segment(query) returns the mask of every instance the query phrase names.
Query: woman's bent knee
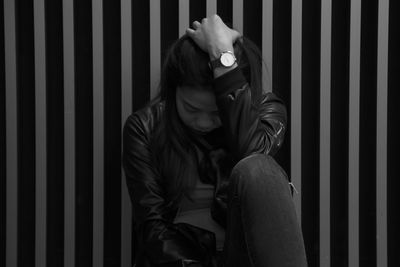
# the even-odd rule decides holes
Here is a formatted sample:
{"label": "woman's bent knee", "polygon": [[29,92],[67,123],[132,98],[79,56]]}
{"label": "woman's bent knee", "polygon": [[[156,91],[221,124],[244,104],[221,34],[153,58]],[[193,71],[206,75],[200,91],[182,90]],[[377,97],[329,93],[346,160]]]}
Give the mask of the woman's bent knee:
{"label": "woman's bent knee", "polygon": [[261,183],[260,178],[263,184],[268,183],[268,180],[275,183],[278,182],[287,184],[288,178],[286,174],[282,168],[271,156],[263,154],[253,154],[239,161],[234,167],[231,174],[231,181],[243,183],[253,183],[256,185]]}

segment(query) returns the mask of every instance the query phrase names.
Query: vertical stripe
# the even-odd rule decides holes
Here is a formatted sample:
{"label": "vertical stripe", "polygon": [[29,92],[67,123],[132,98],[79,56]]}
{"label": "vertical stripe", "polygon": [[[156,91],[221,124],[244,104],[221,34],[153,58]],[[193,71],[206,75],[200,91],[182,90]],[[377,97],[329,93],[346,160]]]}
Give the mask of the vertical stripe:
{"label": "vertical stripe", "polygon": [[233,27],[241,33],[243,33],[243,0],[232,0],[232,14],[233,22],[232,20],[233,26]]}
{"label": "vertical stripe", "polygon": [[[151,76],[151,66],[150,57],[151,59],[150,26],[151,20],[149,19],[150,11],[150,1],[131,1],[132,7],[132,33],[135,33],[132,39],[132,87],[136,89],[132,91],[133,110],[135,111],[146,104],[150,100]],[[135,38],[137,34],[142,38]]]}
{"label": "vertical stripe", "polygon": [[388,241],[387,245],[388,261],[388,266],[400,266],[399,248],[400,232],[400,216],[398,203],[400,203],[400,196],[399,192],[400,184],[399,174],[400,128],[400,107],[399,103],[400,95],[400,81],[399,79],[400,67],[399,63],[400,59],[400,53],[397,52],[400,45],[400,39],[397,37],[400,36],[400,16],[397,15],[400,13],[400,1],[389,1],[389,46],[388,69],[388,94],[387,98],[388,104],[388,109],[387,144],[387,205],[387,223]]}
{"label": "vertical stripe", "polygon": [[202,0],[189,0],[189,21],[190,25],[191,25],[193,21],[197,21],[201,22],[204,17],[205,19],[206,15],[206,1]]}
{"label": "vertical stripe", "polygon": [[359,205],[359,266],[368,266],[372,262],[376,265],[376,246],[377,242],[376,233],[376,143],[376,125],[377,113],[376,115],[377,104],[376,100],[377,94],[377,58],[378,0],[362,1],[361,8],[361,30],[360,63],[360,97],[359,136]]}
{"label": "vertical stripe", "polygon": [[387,173],[387,113],[388,77],[388,39],[389,17],[389,0],[379,0],[378,29],[378,39],[377,72],[377,119],[376,148],[377,172],[376,177],[377,181],[376,185],[377,209],[377,267],[388,267],[387,256]]}
{"label": "vertical stripe", "polygon": [[150,0],[150,14],[149,18],[150,22],[150,96],[151,100],[157,93],[158,89],[159,78],[161,66],[161,53],[160,48],[161,50],[160,29],[160,0]]}
{"label": "vertical stripe", "polygon": [[93,182],[94,178],[94,140],[94,101],[95,103],[93,88],[99,89],[93,86],[93,74],[94,70],[93,65],[93,16],[92,1],[74,1],[75,66],[75,147],[76,151],[74,160],[76,165],[75,182],[76,213],[75,226],[75,267],[85,267],[93,265],[93,244],[94,186]]}
{"label": "vertical stripe", "polygon": [[321,93],[320,98],[320,167],[320,266],[330,266],[330,84],[331,44],[331,0],[323,0],[321,3],[321,72],[320,89]]}
{"label": "vertical stripe", "polygon": [[349,52],[349,48],[350,2],[344,1],[332,1],[332,43],[331,66],[331,128],[330,153],[331,157],[330,164],[330,187],[331,195],[330,204],[331,256],[331,266],[335,266],[348,267],[348,131],[349,83],[349,68],[348,64]]}
{"label": "vertical stripe", "polygon": [[47,162],[46,203],[46,266],[63,266],[64,258],[64,230],[65,226],[64,219],[64,179],[65,175],[64,160],[64,76],[63,41],[63,19],[62,0],[53,0],[49,1],[44,1],[45,5],[46,51],[46,92],[47,104],[46,108],[47,148],[46,156]]}
{"label": "vertical stripe", "polygon": [[34,56],[35,52],[34,47],[34,16],[33,1],[16,0],[16,17],[17,73],[17,101],[18,113],[17,117],[18,121],[18,223],[18,236],[18,266],[29,266],[35,264],[35,224],[25,222],[35,222],[35,182],[36,180],[35,173],[35,75]]}
{"label": "vertical stripe", "polygon": [[[258,48],[262,48],[262,0],[255,0],[253,1],[243,1],[243,8],[242,12],[243,16],[243,29],[242,34],[254,42]],[[290,18],[289,21],[290,23]]]}
{"label": "vertical stripe", "polygon": [[0,94],[0,177],[2,177],[0,180],[0,266],[6,266],[6,200],[7,195],[6,186],[7,188],[6,182],[7,178],[6,171],[6,107],[5,90],[6,86],[5,81],[5,68],[4,27],[4,9],[3,0],[1,0],[0,3],[0,89],[1,87]]}
{"label": "vertical stripe", "polygon": [[[121,125],[123,126],[126,119],[132,112],[132,9],[131,0],[121,0],[121,87]],[[132,265],[131,253],[132,245],[131,233],[132,231],[132,209],[126,184],[124,172],[122,172],[121,195],[121,267],[127,267]]]}
{"label": "vertical stripe", "polygon": [[[291,0],[287,1],[274,1],[273,30],[273,46],[274,52],[273,60],[274,76],[273,78],[274,82],[272,87],[275,94],[282,99],[286,106],[287,112],[287,127],[290,127],[291,123],[291,19],[292,15],[291,10]],[[290,178],[291,176],[290,163],[291,131],[286,131],[285,136],[285,141],[278,153],[274,156],[277,161],[287,173]],[[261,5],[258,9],[262,9]],[[248,32],[246,28],[245,33]],[[262,19],[259,20],[261,23]]]}
{"label": "vertical stripe", "polygon": [[350,64],[349,87],[349,171],[349,252],[349,266],[355,267],[359,267],[359,183],[359,136],[360,96],[360,50],[361,28],[361,0],[351,0],[350,21]]}
{"label": "vertical stripe", "polygon": [[47,156],[46,149],[47,145],[46,136],[46,129],[47,125],[46,118],[46,59],[45,52],[46,48],[45,43],[45,11],[44,0],[34,0],[34,19],[35,47],[35,104],[36,112],[35,116],[36,128],[36,132],[35,136],[36,140],[36,225],[35,261],[35,265],[38,267],[46,266],[46,194],[46,182],[47,178],[46,165],[46,160]]}
{"label": "vertical stripe", "polygon": [[302,48],[301,44],[302,40],[301,38],[302,30],[302,1],[292,1],[292,48],[291,77],[291,131],[291,179],[296,188],[299,193],[294,195],[294,200],[297,214],[301,223],[301,101],[302,97],[301,92],[302,88],[301,75],[301,63]]}
{"label": "vertical stripe", "polygon": [[272,84],[273,70],[272,66],[273,58],[273,0],[263,0],[262,5],[262,53],[264,61],[266,66],[263,65],[263,89],[272,92]]}
{"label": "vertical stripe", "polygon": [[217,14],[217,0],[207,0],[206,4],[207,14],[206,12],[207,16],[208,17],[212,15]]}
{"label": "vertical stripe", "polygon": [[5,0],[4,5],[5,61],[6,107],[6,177],[7,181],[6,212],[6,267],[17,267],[17,225],[18,219],[17,211],[18,203],[17,193],[18,183],[18,157],[17,153],[18,149],[17,138],[18,134],[17,119],[17,94],[16,59],[16,36],[15,13],[15,0]]}
{"label": "vertical stripe", "polygon": [[103,109],[104,119],[104,125],[103,129],[104,135],[104,152],[103,150],[104,158],[102,172],[104,172],[104,192],[102,201],[104,213],[102,217],[104,221],[103,234],[103,253],[101,256],[104,262],[103,266],[120,266],[121,262],[121,217],[122,213],[121,206],[121,145],[121,54],[121,1],[109,0],[103,0],[103,19],[104,31],[103,35],[104,57],[103,61],[104,69],[104,105]]}
{"label": "vertical stripe", "polygon": [[[291,0],[286,0],[284,1],[274,1],[273,10],[274,13],[273,18],[273,57],[272,68],[274,69],[273,74],[274,75],[273,80],[272,91],[276,94],[284,101],[287,109],[288,118],[287,125],[291,124],[290,120],[291,108],[291,19],[292,15],[291,8]],[[291,131],[286,131],[285,136],[285,140],[279,152],[275,156],[276,160],[280,163],[285,171],[290,175],[291,172],[290,167],[290,149]]]}
{"label": "vertical stripe", "polygon": [[218,0],[217,3],[217,14],[221,17],[223,21],[229,23],[231,27],[232,25],[232,11],[233,9],[232,4],[232,0]]}
{"label": "vertical stripe", "polygon": [[189,18],[189,5],[190,1],[188,0],[179,0],[179,36],[181,36],[186,33],[185,32],[188,27],[192,27],[192,25],[190,25]]}
{"label": "vertical stripe", "polygon": [[[302,227],[307,255],[308,263],[311,266],[319,266],[320,251],[319,247],[320,225],[320,189],[320,166],[319,164],[320,130],[320,60],[321,56],[320,51],[321,27],[320,29],[321,13],[321,1],[317,0],[313,1],[303,1],[302,6],[302,86],[302,118],[301,126],[302,134],[301,158],[302,164],[301,168],[302,174]],[[279,56],[274,62],[279,60],[282,56]]]}
{"label": "vertical stripe", "polygon": [[92,4],[93,50],[93,266],[99,267],[103,267],[103,251],[104,229],[104,79],[103,56],[103,11],[102,0],[92,0]]}
{"label": "vertical stripe", "polygon": [[73,12],[74,10],[73,1],[67,0],[63,0],[63,27],[64,71],[64,131],[65,174],[65,198],[64,206],[65,217],[64,248],[64,267],[75,267],[75,79],[74,68],[75,64],[74,55],[74,16]]}
{"label": "vertical stripe", "polygon": [[161,66],[165,63],[164,62],[167,52],[170,47],[176,40],[179,36],[179,0],[170,0],[168,1],[160,1],[160,32]]}

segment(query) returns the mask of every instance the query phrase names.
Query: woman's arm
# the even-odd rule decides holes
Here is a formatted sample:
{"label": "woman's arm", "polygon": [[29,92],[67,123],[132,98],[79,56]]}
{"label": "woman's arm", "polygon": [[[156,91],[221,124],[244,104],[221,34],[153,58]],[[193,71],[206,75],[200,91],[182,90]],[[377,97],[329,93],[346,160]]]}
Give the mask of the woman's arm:
{"label": "woman's arm", "polygon": [[[230,149],[237,161],[253,153],[263,153],[274,154],[280,147],[283,141],[287,120],[286,109],[282,101],[272,93],[264,94],[260,104],[252,99],[251,88],[236,63],[228,68],[221,67],[213,69],[215,78],[214,85],[220,117],[228,138]],[[214,15],[207,18],[203,19],[201,23],[196,21],[192,24],[194,29],[187,29],[187,33],[203,50],[209,54],[211,60],[215,60],[223,51],[234,51],[233,46],[234,42],[240,37],[240,33],[226,26],[218,15]]]}
{"label": "woman's arm", "polygon": [[133,115],[128,118],[124,126],[123,137],[123,165],[126,176],[127,184],[133,206],[133,213],[135,229],[138,245],[138,251],[140,260],[147,260],[158,267],[168,263],[168,266],[182,266],[183,262],[188,259],[195,260],[202,262],[209,260],[206,256],[212,254],[208,249],[213,248],[213,236],[208,232],[190,226],[186,224],[173,224],[170,210],[166,205],[163,189],[160,182],[160,175],[153,161],[149,144],[151,123],[154,118],[149,114],[145,112],[141,112]]}
{"label": "woman's arm", "polygon": [[229,146],[236,159],[239,160],[253,153],[263,153],[273,155],[277,152],[282,145],[286,129],[287,119],[286,109],[282,101],[277,96],[272,93],[267,93],[263,95],[260,103],[253,103],[251,89],[239,68],[237,68],[214,80],[214,87],[216,94],[219,113],[228,141]]}

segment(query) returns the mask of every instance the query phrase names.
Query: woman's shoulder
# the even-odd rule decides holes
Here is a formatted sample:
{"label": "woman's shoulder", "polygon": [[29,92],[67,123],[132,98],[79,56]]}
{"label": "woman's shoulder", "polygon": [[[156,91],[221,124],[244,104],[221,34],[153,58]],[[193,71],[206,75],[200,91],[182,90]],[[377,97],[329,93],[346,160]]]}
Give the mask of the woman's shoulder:
{"label": "woman's shoulder", "polygon": [[130,128],[133,130],[143,132],[149,134],[153,131],[160,121],[164,110],[164,102],[156,100],[150,102],[142,108],[132,113],[126,120],[124,128]]}

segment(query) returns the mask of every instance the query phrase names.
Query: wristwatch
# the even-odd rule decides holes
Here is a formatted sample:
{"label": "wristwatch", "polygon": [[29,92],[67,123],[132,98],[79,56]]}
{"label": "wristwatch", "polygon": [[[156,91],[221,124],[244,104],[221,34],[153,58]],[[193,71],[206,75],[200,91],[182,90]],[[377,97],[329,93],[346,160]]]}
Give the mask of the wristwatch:
{"label": "wristwatch", "polygon": [[233,66],[235,64],[236,60],[236,58],[233,52],[231,51],[225,51],[221,53],[219,58],[216,59],[209,62],[210,67],[214,70],[215,68],[220,67],[228,68]]}

